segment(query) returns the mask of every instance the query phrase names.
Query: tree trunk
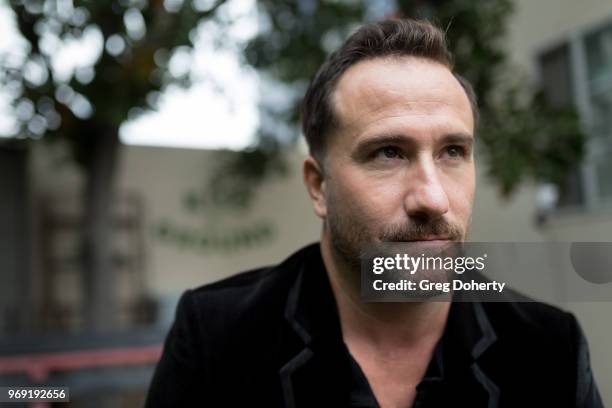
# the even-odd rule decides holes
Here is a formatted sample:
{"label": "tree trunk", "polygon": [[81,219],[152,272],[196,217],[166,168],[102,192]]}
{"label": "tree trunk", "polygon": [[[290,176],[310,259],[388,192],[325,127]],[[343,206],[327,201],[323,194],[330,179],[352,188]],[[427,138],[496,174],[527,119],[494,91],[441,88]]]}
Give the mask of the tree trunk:
{"label": "tree trunk", "polygon": [[115,170],[119,148],[118,129],[113,129],[109,132],[102,132],[96,136],[91,136],[93,141],[85,169],[86,178],[84,191],[83,234],[83,274],[85,289],[85,326],[90,330],[98,332],[105,331],[116,328],[118,321],[117,278],[113,263],[113,202],[115,182]]}

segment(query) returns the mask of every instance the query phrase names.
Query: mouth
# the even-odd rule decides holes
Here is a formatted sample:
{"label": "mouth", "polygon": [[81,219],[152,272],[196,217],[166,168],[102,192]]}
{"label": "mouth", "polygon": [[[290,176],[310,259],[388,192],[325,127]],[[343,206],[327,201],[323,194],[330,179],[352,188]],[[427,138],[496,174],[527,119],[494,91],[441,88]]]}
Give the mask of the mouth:
{"label": "mouth", "polygon": [[453,247],[454,242],[450,237],[429,235],[431,236],[425,236],[405,242],[405,250],[410,254],[418,254],[422,253],[428,255],[434,256],[442,253]]}
{"label": "mouth", "polygon": [[448,237],[446,237],[431,235],[427,235],[429,236],[425,236],[410,240],[407,242],[423,242],[427,241],[438,242],[448,242],[452,240]]}

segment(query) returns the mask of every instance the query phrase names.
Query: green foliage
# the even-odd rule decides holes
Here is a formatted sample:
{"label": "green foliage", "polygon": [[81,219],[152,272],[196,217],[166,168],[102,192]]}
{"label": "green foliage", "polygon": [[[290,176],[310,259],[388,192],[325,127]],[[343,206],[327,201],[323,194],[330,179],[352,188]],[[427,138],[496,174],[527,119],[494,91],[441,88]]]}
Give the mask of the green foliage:
{"label": "green foliage", "polygon": [[573,109],[555,109],[548,106],[542,94],[537,94],[530,102],[529,107],[520,107],[516,94],[507,94],[505,103],[487,111],[478,135],[486,151],[485,160],[488,173],[498,184],[501,193],[507,196],[526,178],[555,184],[563,189],[570,170],[576,166],[585,154],[586,142],[584,134],[578,128],[579,118]]}
{"label": "green foliage", "polygon": [[[305,86],[314,76],[328,54],[338,47],[341,43],[363,19],[367,9],[361,2],[341,1],[322,1],[260,0],[258,4],[259,12],[267,26],[249,44],[245,52],[248,63],[288,86],[305,90]],[[296,124],[299,120],[299,98],[285,112],[281,112],[284,119]]]}
{"label": "green foliage", "polygon": [[[168,60],[175,50],[190,52],[195,28],[202,19],[211,18],[225,0],[210,1],[207,7],[201,7],[202,1],[124,0],[85,0],[69,2],[54,0],[11,0],[10,5],[15,13],[19,30],[27,43],[27,54],[21,66],[13,66],[0,60],[0,82],[17,90],[16,103],[35,107],[35,111],[21,118],[21,135],[46,136],[51,139],[62,139],[70,144],[75,159],[85,166],[96,152],[97,139],[105,137],[116,138],[120,123],[154,107],[157,93],[170,83],[189,85],[189,74],[172,76],[168,68]],[[60,78],[52,68],[53,47],[42,45],[54,42],[64,43],[81,39],[87,35],[98,38],[102,44],[114,43],[115,48],[102,46],[102,50],[92,66],[75,73],[68,78]],[[27,64],[36,64],[44,74],[38,82],[28,81]],[[71,9],[63,10],[68,3],[74,3]],[[37,121],[37,126],[32,126],[32,120]]]}

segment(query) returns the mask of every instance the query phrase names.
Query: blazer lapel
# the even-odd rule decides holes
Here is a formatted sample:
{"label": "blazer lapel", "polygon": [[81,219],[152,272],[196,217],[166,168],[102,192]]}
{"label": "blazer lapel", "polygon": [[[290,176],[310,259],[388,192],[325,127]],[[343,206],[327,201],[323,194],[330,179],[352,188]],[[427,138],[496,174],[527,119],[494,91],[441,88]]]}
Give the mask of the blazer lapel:
{"label": "blazer lapel", "polygon": [[481,303],[474,301],[467,302],[463,301],[455,301],[452,305],[443,339],[445,343],[445,365],[449,365],[445,375],[445,382],[453,389],[453,393],[462,398],[462,405],[468,404],[472,406],[485,406],[489,408],[495,408],[499,405],[500,391],[499,387],[487,373],[482,364],[487,352],[497,341],[497,336]]}
{"label": "blazer lapel", "polygon": [[346,406],[348,399],[348,381],[350,369],[347,351],[343,342],[336,304],[319,251],[317,247],[302,266],[295,282],[290,290],[285,310],[285,318],[290,328],[300,340],[298,346],[288,354],[293,356],[280,368],[279,373],[285,406],[290,407],[335,406]]}

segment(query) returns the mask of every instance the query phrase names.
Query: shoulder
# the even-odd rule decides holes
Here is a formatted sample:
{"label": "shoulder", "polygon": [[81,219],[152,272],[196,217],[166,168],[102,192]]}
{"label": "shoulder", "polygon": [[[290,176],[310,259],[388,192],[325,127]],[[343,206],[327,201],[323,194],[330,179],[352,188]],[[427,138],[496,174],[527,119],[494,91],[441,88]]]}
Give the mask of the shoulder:
{"label": "shoulder", "polygon": [[524,390],[526,384],[532,384],[540,390],[549,389],[566,396],[569,401],[575,401],[578,407],[602,407],[600,397],[591,369],[588,344],[579,322],[573,314],[554,306],[539,302],[528,302],[482,303],[483,307],[496,335],[496,340],[491,348],[488,361],[485,365],[501,383],[509,378],[520,378]]}
{"label": "shoulder", "polygon": [[205,303],[221,303],[236,308],[253,306],[264,297],[274,296],[278,291],[281,296],[286,287],[292,284],[301,268],[309,257],[319,250],[319,243],[314,243],[298,250],[277,265],[262,267],[238,273],[225,279],[198,287],[189,291],[191,296],[196,304]]}
{"label": "shoulder", "polygon": [[524,301],[498,302],[493,302],[484,304],[486,310],[494,319],[493,323],[500,323],[501,326],[505,326],[511,328],[531,328],[535,330],[540,330],[547,331],[551,330],[555,331],[568,329],[570,324],[576,321],[572,314],[558,307],[533,300],[525,297]]}
{"label": "shoulder", "polygon": [[[499,338],[512,338],[529,339],[529,341],[546,340],[566,341],[571,343],[572,339],[578,329],[578,323],[573,315],[557,306],[541,302],[511,288],[507,288],[501,293],[486,294],[486,296],[476,295],[473,299],[478,301],[482,306],[491,325]],[[478,281],[487,281],[486,277],[477,273],[472,276]]]}
{"label": "shoulder", "polygon": [[523,302],[500,302],[483,304],[483,308],[496,335],[496,341],[490,350],[498,361],[504,361],[504,366],[516,375],[522,374],[527,367],[540,375],[544,372],[548,372],[550,378],[563,379],[568,387],[575,383],[575,370],[581,333],[578,323],[574,315],[555,306],[535,301]]}
{"label": "shoulder", "polygon": [[263,267],[243,272],[216,282],[208,284],[186,291],[181,298],[177,310],[177,320],[181,314],[190,316],[208,333],[219,333],[225,337],[235,330],[245,331],[255,324],[263,325],[267,321],[277,321],[284,316],[284,309],[289,291],[305,262],[314,252],[319,250],[318,242],[298,250],[278,265]]}
{"label": "shoulder", "polygon": [[565,360],[573,361],[582,335],[578,322],[574,315],[558,307],[524,298],[526,301],[519,302],[515,301],[507,302],[483,303],[483,308],[497,336],[498,344],[502,349],[518,351],[526,356],[556,360],[563,354]]}

